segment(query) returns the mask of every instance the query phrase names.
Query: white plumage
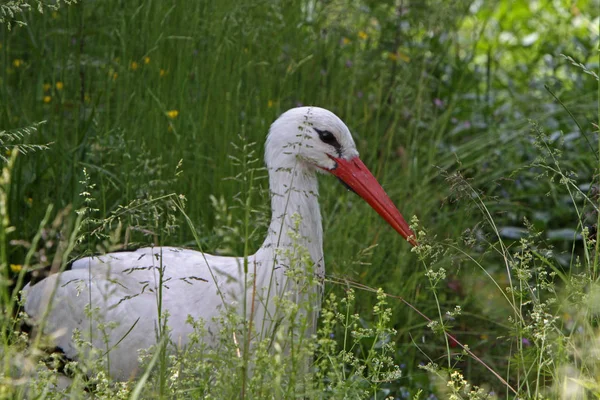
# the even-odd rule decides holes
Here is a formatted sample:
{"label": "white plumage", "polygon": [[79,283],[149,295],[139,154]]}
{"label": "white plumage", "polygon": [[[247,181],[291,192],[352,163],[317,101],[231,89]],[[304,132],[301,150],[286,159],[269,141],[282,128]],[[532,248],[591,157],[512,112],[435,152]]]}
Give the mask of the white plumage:
{"label": "white plumage", "polygon": [[[138,373],[138,351],[155,345],[158,315],[159,270],[163,270],[162,309],[169,312],[170,339],[175,343],[185,345],[192,328],[186,322],[188,316],[204,320],[209,331],[207,342],[218,328],[213,319],[228,308],[243,315],[245,302],[246,318],[252,318],[257,335],[270,333],[281,317],[276,309],[274,297],[285,297],[296,302],[307,300],[313,303],[312,328],[316,323],[316,312],[320,303],[320,283],[307,286],[289,277],[294,262],[292,253],[300,247],[307,250],[313,265],[304,267],[303,273],[314,273],[318,279],[324,276],[321,217],[318,202],[317,172],[331,172],[362,197],[404,237],[413,244],[412,233],[401,215],[360,159],[349,130],[339,118],[329,111],[315,107],[303,107],[288,110],[272,124],[266,143],[265,160],[269,174],[272,216],[267,236],[261,248],[247,260],[248,274],[244,273],[244,258],[215,256],[192,250],[172,247],[143,248],[132,252],[122,252],[83,258],[74,262],[71,270],[51,276],[32,286],[24,287],[25,311],[38,322],[44,318],[43,332],[53,335],[56,344],[68,357],[76,359],[78,355],[72,337],[76,328],[98,349],[109,351],[109,372],[116,379],[126,380]],[[109,321],[115,326],[101,329]]]}

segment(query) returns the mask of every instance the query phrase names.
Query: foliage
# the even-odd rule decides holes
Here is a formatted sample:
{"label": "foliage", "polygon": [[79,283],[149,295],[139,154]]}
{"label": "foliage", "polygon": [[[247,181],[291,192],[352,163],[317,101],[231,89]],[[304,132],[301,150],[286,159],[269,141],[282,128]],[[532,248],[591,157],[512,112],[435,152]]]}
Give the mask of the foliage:
{"label": "foliage", "polygon": [[12,151],[16,151],[25,154],[36,151],[49,149],[48,145],[32,144],[24,143],[25,139],[36,132],[37,132],[39,126],[45,122],[43,120],[42,122],[36,123],[28,127],[19,128],[9,131],[0,131],[0,160],[7,164],[9,160],[8,157],[10,156]]}
{"label": "foliage", "polygon": [[[32,3],[34,3],[27,0],[10,0],[0,5],[0,24],[5,24],[10,31],[14,23],[15,24],[20,27],[26,26],[26,22],[18,18],[18,16],[35,7],[39,13],[43,13],[45,8],[53,10],[58,10],[60,6],[60,0],[52,3],[45,3],[40,0],[35,0],[35,5],[32,8]],[[63,0],[63,3],[69,5],[75,3],[77,0]]]}

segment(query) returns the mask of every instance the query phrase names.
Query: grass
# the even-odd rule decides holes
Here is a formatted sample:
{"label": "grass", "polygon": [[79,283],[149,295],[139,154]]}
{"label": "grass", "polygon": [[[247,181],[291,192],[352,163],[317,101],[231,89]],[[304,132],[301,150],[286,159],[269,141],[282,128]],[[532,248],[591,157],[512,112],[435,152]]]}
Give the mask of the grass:
{"label": "grass", "polygon": [[[17,15],[26,26],[3,26],[0,36],[0,141],[4,169],[0,203],[3,288],[18,288],[24,275],[17,266],[56,265],[82,254],[144,244],[201,245],[206,252],[241,255],[260,246],[268,217],[265,171],[254,171],[257,190],[251,191],[234,178],[252,168],[232,161],[230,156],[251,142],[258,158],[270,123],[282,112],[299,104],[315,104],[335,111],[353,131],[361,156],[406,216],[417,215],[426,234],[423,248],[415,254],[361,201],[328,178],[320,182],[329,293],[342,299],[353,281],[388,294],[389,321],[379,326],[372,309],[384,298],[358,288],[351,309],[335,300],[330,307],[349,318],[356,314],[363,329],[379,329],[395,346],[391,359],[403,373],[393,378],[365,385],[344,384],[362,364],[374,361],[376,339],[366,337],[340,342],[348,320],[321,318],[320,348],[310,350],[318,363],[331,356],[331,375],[314,376],[314,398],[327,392],[323,382],[334,381],[349,398],[483,396],[493,391],[498,398],[513,397],[513,392],[475,359],[460,352],[459,340],[524,397],[598,398],[598,365],[587,351],[597,340],[597,243],[583,232],[597,224],[598,123],[597,60],[597,8],[592,1],[573,6],[546,4],[536,11],[525,1],[481,5],[477,2],[402,4],[382,2],[282,2],[266,0],[174,3],[112,0],[74,4],[41,13],[34,10]],[[208,352],[227,373],[240,374],[231,348],[201,349],[172,362],[188,372],[178,385],[168,386],[173,372],[164,355],[146,361],[156,369],[138,382],[151,382],[151,395],[166,398],[168,393],[206,395],[211,387],[197,376],[194,360]],[[26,345],[14,329],[12,292],[4,290],[3,354],[21,354]],[[100,395],[147,398],[143,383],[121,386],[97,375],[91,379]],[[273,355],[264,351],[253,360],[280,391],[272,396],[290,397],[284,377],[273,372]],[[2,391],[22,390],[18,383],[6,357]],[[85,218],[72,251],[65,251],[65,238],[73,238],[79,209]],[[173,192],[185,195],[185,214],[170,210]],[[257,380],[247,385],[257,397],[269,397]],[[222,391],[232,381],[205,371]],[[402,297],[435,323],[429,323],[396,297]],[[17,156],[13,146],[21,142],[24,150],[40,150]],[[546,39],[527,44],[525,37],[535,33]],[[354,360],[343,359],[338,351],[349,348]],[[485,389],[474,395],[467,381]],[[58,378],[51,372],[44,372],[47,382]],[[335,331],[334,340],[328,341],[327,329]]]}

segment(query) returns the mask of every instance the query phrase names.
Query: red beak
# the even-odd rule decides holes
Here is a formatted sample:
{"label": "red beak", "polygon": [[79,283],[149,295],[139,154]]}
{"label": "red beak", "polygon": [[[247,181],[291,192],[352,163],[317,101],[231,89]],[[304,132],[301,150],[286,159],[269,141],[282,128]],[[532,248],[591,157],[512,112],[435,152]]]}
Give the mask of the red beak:
{"label": "red beak", "polygon": [[341,180],[361,197],[382,217],[400,234],[410,243],[414,246],[417,245],[414,234],[401,214],[373,175],[360,159],[356,157],[348,161],[342,158],[338,158],[328,155],[332,160],[336,162],[336,167],[328,171],[337,177]]}

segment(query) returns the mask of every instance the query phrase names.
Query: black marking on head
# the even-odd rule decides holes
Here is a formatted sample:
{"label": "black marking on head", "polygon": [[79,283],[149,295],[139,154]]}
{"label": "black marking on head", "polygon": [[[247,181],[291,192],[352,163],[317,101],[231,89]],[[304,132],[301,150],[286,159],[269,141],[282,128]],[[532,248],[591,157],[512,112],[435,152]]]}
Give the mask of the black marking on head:
{"label": "black marking on head", "polygon": [[312,128],[318,133],[320,140],[329,145],[330,145],[334,147],[339,157],[343,156],[342,155],[342,147],[341,145],[336,138],[330,131],[326,130],[321,130],[315,127]]}

